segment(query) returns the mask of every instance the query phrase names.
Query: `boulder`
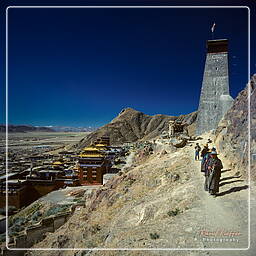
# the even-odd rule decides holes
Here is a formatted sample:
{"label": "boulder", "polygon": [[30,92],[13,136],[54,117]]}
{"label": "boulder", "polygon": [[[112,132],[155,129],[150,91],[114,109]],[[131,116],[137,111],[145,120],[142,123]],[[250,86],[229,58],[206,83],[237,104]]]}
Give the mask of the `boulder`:
{"label": "boulder", "polygon": [[173,146],[177,148],[181,148],[185,146],[187,142],[187,140],[182,138],[180,139],[176,138],[172,138],[170,141]]}

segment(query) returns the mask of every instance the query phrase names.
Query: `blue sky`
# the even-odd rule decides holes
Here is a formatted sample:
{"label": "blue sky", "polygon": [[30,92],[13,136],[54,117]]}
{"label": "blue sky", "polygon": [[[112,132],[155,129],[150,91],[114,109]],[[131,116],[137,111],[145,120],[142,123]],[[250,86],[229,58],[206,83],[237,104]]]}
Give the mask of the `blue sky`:
{"label": "blue sky", "polygon": [[[100,126],[110,121],[125,107],[131,107],[150,115],[157,114],[179,115],[188,113],[196,110],[198,106],[206,52],[206,40],[212,39],[210,30],[212,23],[216,23],[215,39],[229,38],[229,54],[230,88],[231,94],[234,98],[245,87],[248,72],[247,9],[215,9],[211,8],[203,9],[179,9],[175,8],[155,9],[103,9],[52,9],[48,8],[40,9],[14,9],[10,8],[8,16],[9,40],[9,123],[16,124],[47,125]],[[75,6],[85,2],[72,1],[56,1],[57,4],[66,5],[71,2]],[[253,50],[251,74],[255,72],[255,51]],[[246,5],[237,1],[222,1],[222,4],[235,2],[235,5]],[[47,5],[47,1],[42,1],[35,4]],[[4,62],[1,62],[1,71],[4,72]],[[212,1],[212,5],[217,5],[220,1]],[[0,123],[6,121],[3,114]],[[5,21],[2,8],[2,21]],[[21,0],[18,5],[23,5]]]}

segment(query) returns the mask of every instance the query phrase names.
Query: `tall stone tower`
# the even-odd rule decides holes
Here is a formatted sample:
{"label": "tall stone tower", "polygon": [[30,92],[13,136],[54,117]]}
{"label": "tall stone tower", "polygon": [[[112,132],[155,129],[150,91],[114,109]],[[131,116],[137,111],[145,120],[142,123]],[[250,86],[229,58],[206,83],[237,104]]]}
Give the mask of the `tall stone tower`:
{"label": "tall stone tower", "polygon": [[231,106],[234,99],[229,95],[229,87],[228,64],[228,39],[222,39],[220,40],[211,40],[207,41],[207,53],[202,86],[199,105],[198,111],[197,122],[196,134],[199,135],[216,128],[219,122]]}

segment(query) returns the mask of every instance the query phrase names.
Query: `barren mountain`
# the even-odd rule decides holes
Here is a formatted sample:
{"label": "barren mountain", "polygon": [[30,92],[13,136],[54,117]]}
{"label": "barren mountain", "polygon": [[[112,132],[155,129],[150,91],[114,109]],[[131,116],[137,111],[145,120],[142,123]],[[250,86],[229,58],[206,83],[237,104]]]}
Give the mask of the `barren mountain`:
{"label": "barren mountain", "polygon": [[163,115],[159,114],[153,116],[147,115],[131,108],[126,108],[121,111],[118,116],[109,123],[98,129],[90,134],[78,143],[78,148],[88,145],[94,141],[99,137],[104,136],[109,136],[112,145],[121,144],[127,142],[134,142],[138,140],[143,140],[150,139],[154,138],[159,135],[164,131],[168,131],[168,123],[170,120],[174,120],[178,119],[191,125],[195,122],[197,114],[196,112],[191,113],[187,115],[181,115],[177,117],[173,116]]}
{"label": "barren mountain", "polygon": [[[243,175],[247,176],[248,170],[248,157],[254,153],[256,153],[256,89],[256,75],[254,75],[249,83],[244,90],[241,91],[235,100],[230,110],[226,113],[225,117],[221,121],[218,128],[216,132],[216,142],[220,149],[230,162],[233,169],[240,171]],[[249,89],[251,94],[250,99],[250,113],[251,121],[250,134],[249,138],[248,115],[248,93]],[[252,156],[251,161],[251,170],[255,170],[256,168],[256,162]],[[256,180],[256,174],[252,171],[251,176],[253,180]],[[251,152],[248,155],[248,147],[250,141]]]}

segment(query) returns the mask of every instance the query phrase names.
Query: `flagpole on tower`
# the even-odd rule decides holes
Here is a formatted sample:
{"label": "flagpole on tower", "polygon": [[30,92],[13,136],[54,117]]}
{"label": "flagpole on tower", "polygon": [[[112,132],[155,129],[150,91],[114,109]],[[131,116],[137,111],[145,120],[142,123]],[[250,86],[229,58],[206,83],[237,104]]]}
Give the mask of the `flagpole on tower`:
{"label": "flagpole on tower", "polygon": [[214,38],[214,32],[216,24],[215,22],[214,22],[211,28],[212,36],[212,41]]}

